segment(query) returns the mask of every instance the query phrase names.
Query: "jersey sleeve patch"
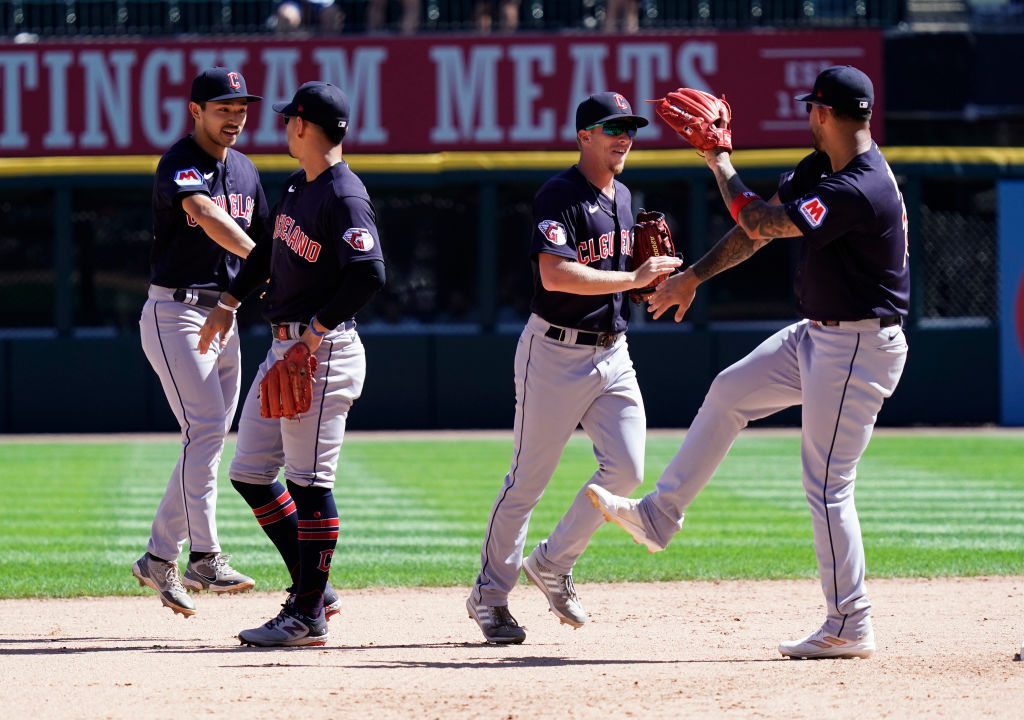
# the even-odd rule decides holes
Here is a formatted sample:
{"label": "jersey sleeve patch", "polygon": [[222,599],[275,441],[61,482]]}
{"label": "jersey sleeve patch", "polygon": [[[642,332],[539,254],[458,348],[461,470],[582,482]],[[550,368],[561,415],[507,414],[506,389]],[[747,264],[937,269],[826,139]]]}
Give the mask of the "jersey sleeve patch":
{"label": "jersey sleeve patch", "polygon": [[174,183],[180,187],[201,186],[204,181],[202,174],[194,167],[176,171],[174,175]]}
{"label": "jersey sleeve patch", "polygon": [[552,220],[544,220],[538,224],[538,228],[547,239],[551,243],[558,246],[565,245],[567,241],[567,237],[565,229],[562,224]]}
{"label": "jersey sleeve patch", "polygon": [[828,212],[828,207],[823,203],[819,197],[816,196],[802,202],[798,206],[798,210],[811,228],[816,228],[820,227]]}
{"label": "jersey sleeve patch", "polygon": [[374,246],[374,238],[368,229],[364,228],[349,228],[343,235],[344,241],[356,250],[363,252],[369,252]]}

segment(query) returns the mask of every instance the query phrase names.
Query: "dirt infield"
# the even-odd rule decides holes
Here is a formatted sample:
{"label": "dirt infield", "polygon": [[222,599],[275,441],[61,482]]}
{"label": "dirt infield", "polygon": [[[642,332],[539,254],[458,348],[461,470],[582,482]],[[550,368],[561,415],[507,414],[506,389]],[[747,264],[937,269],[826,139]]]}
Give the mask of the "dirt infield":
{"label": "dirt infield", "polygon": [[233,636],[238,630],[259,624],[277,612],[284,593],[197,598],[198,615],[186,620],[161,607],[154,597],[0,601],[0,704],[11,718],[343,717],[348,718],[736,718],[998,718],[1019,716],[1024,700],[1024,663],[1011,660],[1024,638],[1024,576],[927,580],[876,580],[869,582],[878,650],[870,660],[788,661],[778,656],[776,642],[813,630],[822,617],[821,593],[815,581],[624,584],[589,584],[578,588],[591,619],[580,631],[557,623],[537,589],[520,585],[512,595],[511,609],[529,633],[524,646],[487,646],[463,607],[468,588],[359,590],[342,592],[343,612],[330,623],[331,639],[326,647],[282,650],[241,647]]}

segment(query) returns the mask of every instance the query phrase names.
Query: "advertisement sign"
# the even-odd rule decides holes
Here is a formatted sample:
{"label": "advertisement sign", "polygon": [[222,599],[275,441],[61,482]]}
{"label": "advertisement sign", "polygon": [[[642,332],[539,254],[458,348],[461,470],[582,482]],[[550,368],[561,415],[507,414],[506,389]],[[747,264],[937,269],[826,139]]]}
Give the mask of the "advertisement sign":
{"label": "advertisement sign", "polygon": [[[726,95],[734,111],[735,148],[807,147],[809,138],[805,108],[792,97],[810,89],[818,70],[833,64],[853,64],[865,71],[875,82],[876,118],[880,118],[884,96],[881,33],[876,30],[810,32],[606,35],[564,34],[498,36],[430,35],[412,37],[346,36],[297,40],[268,37],[183,39],[0,46],[0,153],[7,157],[159,154],[192,128],[186,102],[192,77],[213,64],[240,70],[250,91],[265,98],[253,106],[239,148],[251,153],[285,151],[282,123],[270,105],[290,99],[295,89],[306,80],[323,80],[339,85],[349,97],[354,112],[346,151],[385,153],[509,150],[564,150],[573,145],[575,105],[593,91],[615,90],[628,97],[636,113],[654,120],[653,106],[643,102],[684,86]],[[637,149],[678,148],[681,140],[659,121],[637,135]],[[874,138],[884,143],[883,123],[873,123]]]}

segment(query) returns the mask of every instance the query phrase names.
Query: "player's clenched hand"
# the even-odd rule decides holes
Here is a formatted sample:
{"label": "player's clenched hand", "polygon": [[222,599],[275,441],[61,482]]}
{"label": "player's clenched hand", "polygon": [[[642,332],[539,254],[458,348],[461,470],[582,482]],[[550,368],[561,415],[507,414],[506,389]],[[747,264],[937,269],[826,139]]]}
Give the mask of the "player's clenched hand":
{"label": "player's clenched hand", "polygon": [[632,271],[634,276],[634,288],[645,288],[654,284],[658,279],[666,276],[682,264],[682,259],[675,256],[655,256],[647,259],[637,268]]}
{"label": "player's clenched hand", "polygon": [[234,325],[234,313],[219,307],[212,309],[200,331],[197,348],[201,354],[206,354],[214,336],[219,334],[221,347],[226,346]]}
{"label": "player's clenched hand", "polygon": [[648,310],[656,320],[673,306],[679,306],[673,319],[680,323],[693,300],[700,281],[696,277],[690,268],[685,271],[670,277],[660,284],[655,292],[648,300]]}

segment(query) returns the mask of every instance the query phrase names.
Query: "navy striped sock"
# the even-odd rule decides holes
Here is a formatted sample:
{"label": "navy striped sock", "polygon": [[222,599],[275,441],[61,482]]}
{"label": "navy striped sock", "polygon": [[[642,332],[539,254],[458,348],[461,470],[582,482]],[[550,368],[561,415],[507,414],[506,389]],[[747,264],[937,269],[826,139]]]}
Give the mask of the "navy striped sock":
{"label": "navy striped sock", "polygon": [[323,609],[323,592],[329,578],[331,563],[338,539],[340,522],[334,496],[329,488],[303,487],[289,482],[288,487],[295,501],[298,514],[298,542],[300,557],[300,565],[296,603],[300,611],[311,617],[317,617]]}
{"label": "navy striped sock", "polygon": [[295,504],[288,490],[279,482],[268,485],[259,485],[240,482],[232,480],[232,485],[252,509],[255,516],[261,527],[278,550],[292,578],[293,583],[297,581],[297,572],[300,562],[300,552],[298,540],[298,517]]}

